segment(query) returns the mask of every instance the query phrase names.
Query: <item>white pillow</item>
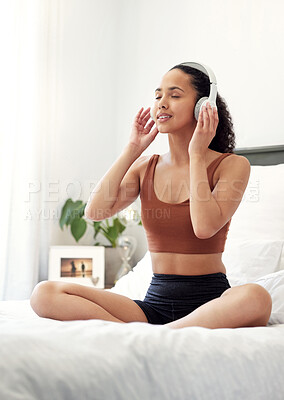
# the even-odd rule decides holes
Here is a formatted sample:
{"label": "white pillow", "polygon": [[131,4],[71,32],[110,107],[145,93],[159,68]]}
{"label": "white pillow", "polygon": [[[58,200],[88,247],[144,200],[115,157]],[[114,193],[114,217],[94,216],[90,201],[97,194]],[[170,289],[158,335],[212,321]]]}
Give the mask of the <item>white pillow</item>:
{"label": "white pillow", "polygon": [[251,171],[249,181],[242,200],[232,219],[228,234],[228,240],[235,239],[273,239],[277,239],[284,240],[284,187],[283,183],[284,179],[284,164],[267,166],[251,166]]}
{"label": "white pillow", "polygon": [[234,286],[251,282],[265,275],[278,271],[280,262],[283,245],[283,240],[248,239],[247,240],[233,239],[228,239],[226,243],[224,252],[222,256],[222,260],[226,268],[226,274],[231,286]]}
{"label": "white pillow", "polygon": [[270,318],[267,325],[280,324],[284,324],[284,271],[283,270],[264,276],[254,282],[264,287],[270,294],[272,298],[272,310]]}
{"label": "white pillow", "polygon": [[[251,166],[251,171],[249,181],[242,200],[238,208],[232,218],[227,240],[238,239],[253,239],[284,240],[284,185],[282,184],[284,176],[284,164],[264,166]],[[279,269],[284,269],[284,249],[283,247]]]}
{"label": "white pillow", "polygon": [[151,256],[149,251],[147,251],[144,256],[137,264],[129,273],[118,280],[113,288],[108,290],[126,296],[134,300],[143,300],[145,296],[151,281],[153,275],[152,268]]}

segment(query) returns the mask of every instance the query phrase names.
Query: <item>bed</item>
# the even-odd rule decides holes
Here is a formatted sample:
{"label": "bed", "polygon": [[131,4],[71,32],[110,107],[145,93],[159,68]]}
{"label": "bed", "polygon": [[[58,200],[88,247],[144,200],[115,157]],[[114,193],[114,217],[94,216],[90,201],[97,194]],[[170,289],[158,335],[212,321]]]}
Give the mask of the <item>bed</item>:
{"label": "bed", "polygon": [[[223,258],[229,280],[232,286],[254,281],[265,287],[271,294],[273,303],[271,317],[266,327],[228,329],[211,329],[194,327],[172,330],[164,326],[136,322],[125,324],[99,320],[61,322],[38,317],[32,310],[28,300],[0,302],[0,400],[28,400],[87,399],[105,400],[176,399],[233,400],[237,399],[256,400],[284,399],[284,260],[284,146],[270,146],[261,148],[237,149],[236,153],[246,156],[252,164],[250,180],[242,201],[232,220]],[[126,295],[133,299],[143,299],[152,276],[150,254],[148,251],[129,274],[122,277],[110,291]]]}

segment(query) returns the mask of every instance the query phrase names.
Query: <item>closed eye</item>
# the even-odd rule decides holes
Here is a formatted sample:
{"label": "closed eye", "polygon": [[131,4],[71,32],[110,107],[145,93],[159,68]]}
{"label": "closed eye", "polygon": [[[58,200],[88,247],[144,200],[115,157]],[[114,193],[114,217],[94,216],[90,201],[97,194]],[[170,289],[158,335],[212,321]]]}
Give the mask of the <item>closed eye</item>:
{"label": "closed eye", "polygon": [[[180,96],[172,96],[170,97],[176,98],[180,98]],[[156,100],[161,98],[162,97],[157,97],[155,98]]]}

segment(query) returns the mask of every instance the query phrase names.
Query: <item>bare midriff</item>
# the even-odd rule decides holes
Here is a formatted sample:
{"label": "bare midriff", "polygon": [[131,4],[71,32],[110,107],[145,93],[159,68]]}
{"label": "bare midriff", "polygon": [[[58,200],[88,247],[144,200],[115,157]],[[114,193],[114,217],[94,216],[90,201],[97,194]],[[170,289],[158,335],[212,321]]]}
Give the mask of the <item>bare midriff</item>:
{"label": "bare midriff", "polygon": [[225,266],[222,261],[222,253],[208,254],[188,254],[166,253],[162,252],[158,253],[151,252],[152,268],[154,273],[164,274],[187,275],[201,275],[214,273],[221,272],[226,274],[226,270]]}

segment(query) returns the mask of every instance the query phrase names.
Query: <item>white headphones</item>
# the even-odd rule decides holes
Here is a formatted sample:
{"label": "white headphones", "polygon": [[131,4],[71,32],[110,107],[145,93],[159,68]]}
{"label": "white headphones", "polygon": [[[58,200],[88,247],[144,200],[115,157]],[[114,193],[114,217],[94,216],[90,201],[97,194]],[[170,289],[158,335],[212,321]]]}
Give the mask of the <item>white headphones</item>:
{"label": "white headphones", "polygon": [[[215,75],[211,69],[207,66],[203,64],[194,62],[185,62],[178,65],[182,65],[190,67],[198,70],[204,73],[209,77],[210,83],[210,92],[209,97],[203,97],[198,100],[195,106],[194,113],[195,119],[198,120],[199,114],[202,107],[204,105],[208,102],[210,103],[211,107],[215,107],[217,109],[216,101],[217,95],[217,83]],[[152,108],[150,111],[151,118],[154,119],[153,116],[154,117],[152,113]]]}

